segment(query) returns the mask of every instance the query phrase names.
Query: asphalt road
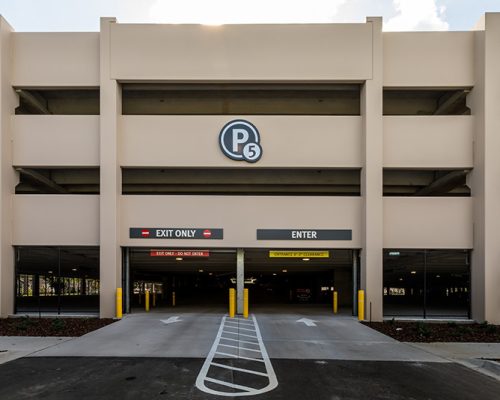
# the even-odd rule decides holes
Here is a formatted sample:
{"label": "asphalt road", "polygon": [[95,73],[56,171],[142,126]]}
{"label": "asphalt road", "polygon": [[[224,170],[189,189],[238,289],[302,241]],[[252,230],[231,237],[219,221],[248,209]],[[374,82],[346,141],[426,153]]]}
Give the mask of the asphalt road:
{"label": "asphalt road", "polygon": [[[198,390],[194,384],[204,359],[180,358],[118,358],[96,357],[38,357],[19,359],[0,366],[0,400],[43,399],[59,400],[78,399],[177,399],[202,399],[233,398],[209,395]],[[431,399],[490,400],[500,397],[500,382],[487,377],[453,363],[428,363],[385,361],[298,360],[276,359],[272,361],[280,385],[269,393],[250,397],[254,399],[326,399],[330,400],[345,399]],[[233,373],[234,382],[238,382],[238,373]]]}

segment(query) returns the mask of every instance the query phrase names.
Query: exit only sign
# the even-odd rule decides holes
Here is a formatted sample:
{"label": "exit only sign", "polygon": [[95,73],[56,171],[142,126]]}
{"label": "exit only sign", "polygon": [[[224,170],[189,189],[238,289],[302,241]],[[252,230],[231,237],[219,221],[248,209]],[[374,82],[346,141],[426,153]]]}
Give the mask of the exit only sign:
{"label": "exit only sign", "polygon": [[208,250],[153,250],[153,248],[150,252],[150,257],[209,257],[210,254]]}

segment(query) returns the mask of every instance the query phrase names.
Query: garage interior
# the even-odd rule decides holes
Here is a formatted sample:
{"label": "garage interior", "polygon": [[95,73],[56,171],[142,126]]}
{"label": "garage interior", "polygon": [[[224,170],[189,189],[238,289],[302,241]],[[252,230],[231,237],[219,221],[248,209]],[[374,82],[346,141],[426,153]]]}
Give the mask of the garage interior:
{"label": "garage interior", "polygon": [[[203,308],[208,307],[228,308],[228,288],[236,288],[236,249],[188,249],[130,248],[124,264],[125,270],[123,276],[130,281],[124,284],[129,297],[124,301],[127,313],[144,309],[145,290],[155,294],[155,307],[173,307],[173,293],[175,293],[175,307]],[[249,289],[249,301],[251,313],[254,308],[273,306],[277,308],[292,306],[321,307],[327,310],[332,308],[334,289],[338,292],[339,308],[346,312],[351,312],[353,295],[353,250],[322,250],[327,256],[322,258],[304,257],[270,257],[270,249],[244,249],[244,276],[245,288]],[[178,256],[180,251],[209,252],[204,256]],[[168,251],[169,256],[157,256],[158,252]]]}

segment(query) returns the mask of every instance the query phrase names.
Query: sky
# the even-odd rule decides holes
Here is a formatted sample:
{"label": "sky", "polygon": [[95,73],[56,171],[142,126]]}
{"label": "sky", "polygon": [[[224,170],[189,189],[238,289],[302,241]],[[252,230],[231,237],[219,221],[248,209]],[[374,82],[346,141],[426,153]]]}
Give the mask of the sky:
{"label": "sky", "polygon": [[500,12],[500,0],[0,0],[0,13],[12,26],[16,31],[99,31],[99,17],[116,17],[120,23],[189,23],[214,25],[237,23],[303,23],[364,22],[367,16],[383,16],[385,31],[471,30],[485,12]]}

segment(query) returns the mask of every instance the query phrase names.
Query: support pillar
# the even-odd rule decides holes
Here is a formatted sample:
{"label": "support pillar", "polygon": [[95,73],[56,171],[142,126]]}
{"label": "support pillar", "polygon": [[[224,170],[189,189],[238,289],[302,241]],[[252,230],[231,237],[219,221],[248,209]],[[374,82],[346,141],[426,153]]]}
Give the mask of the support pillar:
{"label": "support pillar", "polygon": [[471,268],[471,286],[472,318],[478,321],[488,321],[489,323],[500,324],[500,261],[500,248],[497,241],[500,236],[500,187],[498,183],[500,176],[500,159],[497,152],[500,147],[500,99],[498,95],[500,88],[500,22],[500,13],[486,13],[475,33],[475,85],[467,99],[475,124],[474,151],[474,167],[470,175],[470,184],[472,192],[474,223],[473,246]]}
{"label": "support pillar", "polygon": [[5,19],[0,16],[0,266],[0,317],[6,317],[14,312],[15,284],[15,274],[14,267],[15,256],[12,244],[12,202],[18,177],[12,166],[12,144],[11,119],[19,100],[12,87],[12,29]]}
{"label": "support pillar", "polygon": [[363,198],[362,239],[360,289],[365,290],[365,310],[371,310],[372,314],[365,316],[374,321],[381,321],[383,317],[383,167],[383,53],[382,18],[376,17],[367,18],[367,23],[372,25],[373,49],[372,79],[368,79],[363,86],[361,96],[361,113],[363,120],[363,143],[364,163],[361,176],[361,193]]}
{"label": "support pillar", "polygon": [[237,291],[236,298],[237,296],[237,314],[243,314],[244,292],[244,249],[237,249],[237,264],[236,262],[237,271],[236,275]]}
{"label": "support pillar", "polygon": [[100,43],[100,314],[101,318],[115,317],[115,298],[116,288],[121,287],[122,261],[122,254],[119,243],[119,207],[121,192],[121,173],[118,158],[118,123],[121,113],[121,92],[117,81],[112,79],[110,70],[111,44],[111,27],[117,21],[113,18],[101,18]]}

